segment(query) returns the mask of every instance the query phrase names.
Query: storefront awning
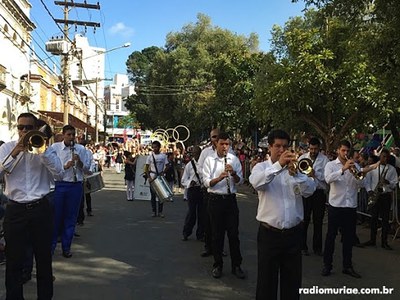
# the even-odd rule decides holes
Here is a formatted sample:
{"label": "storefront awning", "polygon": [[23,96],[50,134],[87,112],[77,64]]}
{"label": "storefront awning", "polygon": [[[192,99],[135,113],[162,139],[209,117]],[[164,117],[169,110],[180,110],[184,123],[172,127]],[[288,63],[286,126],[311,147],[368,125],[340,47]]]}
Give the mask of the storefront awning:
{"label": "storefront awning", "polygon": [[[68,114],[68,124],[71,125],[76,128],[85,131],[85,129],[89,135],[95,136],[95,128],[94,128],[88,124],[74,116],[70,114]],[[62,124],[63,120],[63,112],[43,111],[39,111],[39,113],[61,122]]]}

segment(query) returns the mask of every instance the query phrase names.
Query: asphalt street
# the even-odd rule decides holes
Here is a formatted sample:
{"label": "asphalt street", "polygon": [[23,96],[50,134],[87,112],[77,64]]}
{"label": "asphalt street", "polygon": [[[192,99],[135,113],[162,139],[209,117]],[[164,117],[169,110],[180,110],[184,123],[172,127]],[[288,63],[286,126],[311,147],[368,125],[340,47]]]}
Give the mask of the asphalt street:
{"label": "asphalt street", "polygon": [[[244,280],[237,279],[230,272],[230,256],[224,258],[225,266],[222,277],[218,280],[211,277],[213,259],[200,257],[204,245],[192,236],[187,242],[181,241],[183,223],[187,208],[187,204],[180,193],[176,193],[174,202],[166,203],[164,207],[165,218],[151,218],[150,201],[126,201],[123,174],[117,174],[111,169],[104,172],[105,189],[92,194],[94,217],[86,217],[84,225],[76,228],[81,237],[75,238],[72,247],[73,257],[69,259],[62,257],[61,250],[57,248],[53,261],[53,269],[56,280],[54,284],[54,299],[59,300],[109,299],[122,300],[138,299],[143,300],[185,300],[189,299],[198,300],[235,300],[254,299],[257,273],[257,248],[256,237],[258,225],[255,219],[257,204],[257,197],[248,186],[244,185],[239,189],[238,200],[240,211],[240,236],[243,261],[243,267],[248,277]],[[354,288],[394,288],[391,295],[338,295],[303,295],[300,299],[400,299],[400,243],[399,239],[390,243],[395,250],[389,251],[379,248],[355,248],[353,252],[354,268],[363,276],[360,280],[341,273],[341,244],[337,238],[333,274],[328,277],[321,277],[322,258],[315,255],[303,257],[303,288],[339,288],[343,287]],[[24,285],[25,299],[36,299],[36,282],[34,273],[32,280]],[[5,290],[4,283],[5,267],[3,264],[0,268],[0,299],[4,298]],[[368,240],[369,230],[360,224],[356,230],[362,241]],[[225,248],[229,254],[227,242]]]}

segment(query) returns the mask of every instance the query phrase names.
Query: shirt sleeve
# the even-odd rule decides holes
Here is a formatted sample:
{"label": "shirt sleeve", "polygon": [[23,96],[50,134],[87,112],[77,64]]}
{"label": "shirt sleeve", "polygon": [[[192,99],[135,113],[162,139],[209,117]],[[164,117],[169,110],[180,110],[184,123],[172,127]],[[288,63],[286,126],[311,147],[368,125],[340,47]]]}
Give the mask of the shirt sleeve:
{"label": "shirt sleeve", "polygon": [[44,153],[39,155],[42,162],[45,166],[50,172],[56,180],[62,180],[64,172],[63,164],[62,163],[54,148],[50,147],[48,147]]}
{"label": "shirt sleeve", "polygon": [[181,184],[186,188],[188,188],[190,184],[190,170],[191,164],[190,162],[185,166],[181,181]]}
{"label": "shirt sleeve", "polygon": [[278,161],[268,167],[267,162],[262,162],[255,165],[252,170],[249,180],[253,187],[257,190],[263,189],[269,183],[282,171],[282,168]]}

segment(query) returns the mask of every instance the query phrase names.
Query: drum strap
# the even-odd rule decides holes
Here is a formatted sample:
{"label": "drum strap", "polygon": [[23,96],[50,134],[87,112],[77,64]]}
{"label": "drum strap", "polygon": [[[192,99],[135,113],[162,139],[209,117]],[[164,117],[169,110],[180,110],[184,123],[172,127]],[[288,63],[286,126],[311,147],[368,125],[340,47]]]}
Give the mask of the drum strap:
{"label": "drum strap", "polygon": [[155,157],[153,152],[152,154],[154,165],[156,171],[156,175],[158,178],[159,174],[157,167]]}
{"label": "drum strap", "polygon": [[191,163],[194,170],[196,176],[199,182],[200,186],[202,185],[202,182],[198,173],[197,170],[194,160],[191,160]]}

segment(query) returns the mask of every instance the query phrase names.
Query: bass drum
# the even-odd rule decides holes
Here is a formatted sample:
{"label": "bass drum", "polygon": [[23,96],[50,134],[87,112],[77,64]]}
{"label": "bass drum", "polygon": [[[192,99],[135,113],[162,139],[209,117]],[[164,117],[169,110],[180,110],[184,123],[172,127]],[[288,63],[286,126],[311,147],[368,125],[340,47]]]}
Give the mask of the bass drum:
{"label": "bass drum", "polygon": [[173,201],[173,194],[164,176],[157,176],[150,184],[151,189],[155,192],[161,204],[167,201]]}

